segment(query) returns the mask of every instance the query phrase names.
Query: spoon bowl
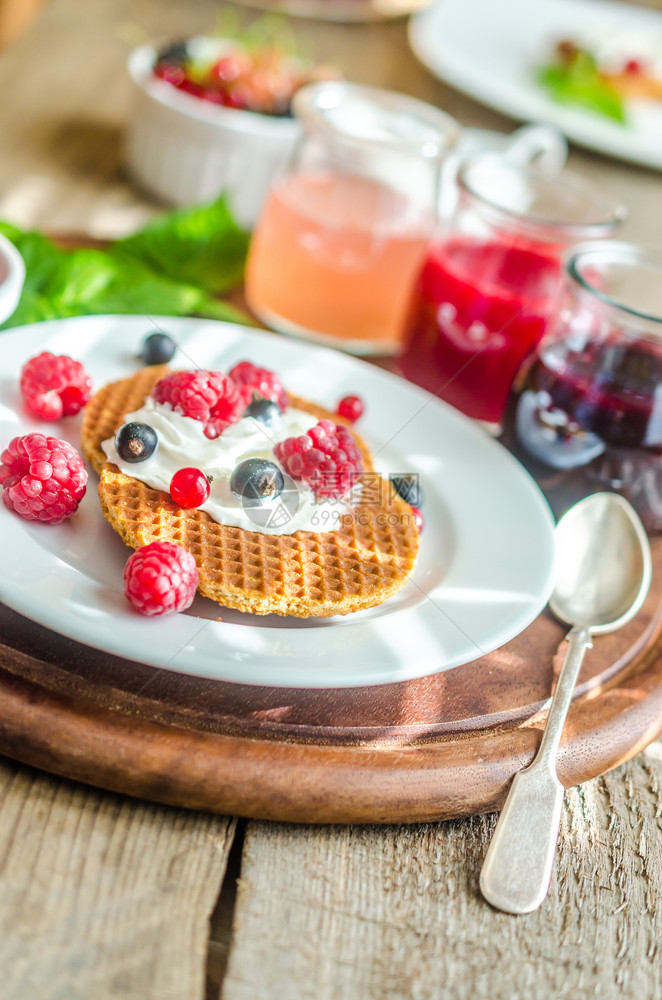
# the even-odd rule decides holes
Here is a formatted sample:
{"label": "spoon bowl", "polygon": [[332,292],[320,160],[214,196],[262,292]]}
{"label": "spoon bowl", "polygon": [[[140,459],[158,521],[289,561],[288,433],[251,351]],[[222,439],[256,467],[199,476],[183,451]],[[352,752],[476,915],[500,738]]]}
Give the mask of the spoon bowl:
{"label": "spoon bowl", "polygon": [[558,523],[555,533],[555,583],[549,606],[556,617],[569,625],[586,627],[593,634],[602,634],[618,629],[633,617],[641,607],[650,586],[652,567],[650,548],[644,529],[629,503],[615,493],[596,493],[584,499],[570,509]]}

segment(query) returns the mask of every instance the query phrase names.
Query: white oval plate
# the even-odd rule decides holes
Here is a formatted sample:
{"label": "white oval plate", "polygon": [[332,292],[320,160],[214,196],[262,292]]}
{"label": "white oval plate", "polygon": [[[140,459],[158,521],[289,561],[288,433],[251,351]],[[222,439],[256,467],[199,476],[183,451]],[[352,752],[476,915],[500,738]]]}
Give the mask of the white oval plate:
{"label": "white oval plate", "polygon": [[30,420],[22,410],[17,381],[23,362],[43,350],[68,354],[83,362],[97,386],[132,373],[140,366],[136,356],[145,335],[157,326],[170,332],[181,347],[172,364],[227,369],[244,357],[281,373],[286,388],[334,409],[339,397],[358,391],[367,405],[359,428],[374,452],[380,472],[419,472],[425,492],[425,526],[415,576],[400,593],[379,607],[344,617],[305,620],[273,616],[259,617],[229,610],[199,596],[187,613],[154,619],[135,614],[122,595],[122,572],[128,550],[102,516],[96,493],[96,474],[91,470],[88,490],[76,514],[58,527],[25,522],[0,504],[0,545],[3,556],[0,597],[10,607],[45,626],[101,650],[174,671],[226,681],[290,687],[348,687],[395,682],[444,670],[473,660],[507,642],[525,628],[545,606],[552,588],[553,520],[546,501],[529,475],[503,447],[450,407],[402,379],[341,353],[231,324],[192,319],[105,316],[68,319],[27,326],[2,335],[2,374],[0,378],[0,450],[16,435],[39,430],[79,444],[80,417],[48,425]]}
{"label": "white oval plate", "polygon": [[548,60],[555,41],[580,36],[604,26],[610,30],[662,34],[662,16],[660,12],[627,4],[597,0],[469,0],[443,0],[413,15],[409,25],[409,41],[415,55],[436,76],[482,103],[519,120],[546,123],[557,127],[576,143],[622,159],[662,169],[662,101],[630,101],[627,105],[630,121],[625,127],[589,111],[553,101],[535,79],[536,69]]}

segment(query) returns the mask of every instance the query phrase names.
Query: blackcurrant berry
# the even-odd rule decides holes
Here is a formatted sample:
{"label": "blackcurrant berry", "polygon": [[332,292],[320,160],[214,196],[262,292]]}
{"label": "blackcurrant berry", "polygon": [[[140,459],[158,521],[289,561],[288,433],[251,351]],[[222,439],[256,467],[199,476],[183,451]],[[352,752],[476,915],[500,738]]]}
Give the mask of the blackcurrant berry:
{"label": "blackcurrant berry", "polygon": [[273,463],[265,459],[257,458],[252,458],[243,461],[234,469],[230,481],[230,487],[234,496],[240,501],[248,506],[258,505],[280,495],[284,488],[284,479],[281,470]]}
{"label": "blackcurrant berry", "polygon": [[281,418],[282,412],[277,404],[270,400],[260,397],[256,397],[246,408],[243,415],[251,417],[259,421],[267,426],[273,426],[279,422]]}
{"label": "blackcurrant berry", "polygon": [[396,493],[412,507],[421,507],[423,503],[423,492],[418,475],[410,474],[399,474],[390,476],[390,481]]}
{"label": "blackcurrant berry", "polygon": [[153,455],[158,444],[158,436],[151,426],[143,423],[135,422],[129,422],[121,427],[118,431],[115,438],[115,447],[120,458],[127,463],[138,463],[144,461]]}
{"label": "blackcurrant berry", "polygon": [[168,363],[174,355],[176,350],[176,345],[170,336],[162,332],[157,332],[147,336],[143,343],[140,358],[145,365],[156,365]]}
{"label": "blackcurrant berry", "polygon": [[180,40],[176,40],[164,46],[158,53],[158,61],[172,65],[182,65],[188,60],[189,55],[186,41]]}

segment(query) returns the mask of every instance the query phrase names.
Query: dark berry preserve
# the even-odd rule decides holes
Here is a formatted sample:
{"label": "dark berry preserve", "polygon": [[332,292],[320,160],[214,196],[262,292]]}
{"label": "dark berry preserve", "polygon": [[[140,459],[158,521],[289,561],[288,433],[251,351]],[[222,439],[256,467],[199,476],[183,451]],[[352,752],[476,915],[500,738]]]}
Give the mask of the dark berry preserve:
{"label": "dark berry preserve", "polygon": [[597,436],[610,447],[662,449],[662,343],[616,335],[606,339],[585,341],[574,350],[570,341],[546,344],[528,375],[528,388],[549,397],[548,408],[564,412],[569,426],[574,425]]}

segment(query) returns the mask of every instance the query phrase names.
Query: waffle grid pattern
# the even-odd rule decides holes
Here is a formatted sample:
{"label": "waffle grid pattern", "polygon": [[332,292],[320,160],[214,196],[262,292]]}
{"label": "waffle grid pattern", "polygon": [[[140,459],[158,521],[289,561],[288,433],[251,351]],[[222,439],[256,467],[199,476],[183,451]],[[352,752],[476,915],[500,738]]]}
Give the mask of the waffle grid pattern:
{"label": "waffle grid pattern", "polygon": [[[133,377],[103,388],[88,405],[84,418],[82,438],[85,454],[101,473],[99,494],[105,517],[132,549],[159,539],[179,543],[195,556],[200,576],[200,592],[225,606],[255,613],[323,617],[345,613],[380,604],[403,586],[414,568],[418,546],[418,534],[409,507],[384,484],[382,505],[358,505],[337,531],[320,533],[306,532],[276,536],[220,525],[203,511],[180,509],[168,495],[120,472],[115,465],[106,462],[99,445],[122,424],[124,414],[138,407],[167,368],[160,366],[140,371]],[[326,410],[293,397],[291,403],[320,417],[333,418]],[[367,469],[372,468],[368,451],[360,441]]]}

